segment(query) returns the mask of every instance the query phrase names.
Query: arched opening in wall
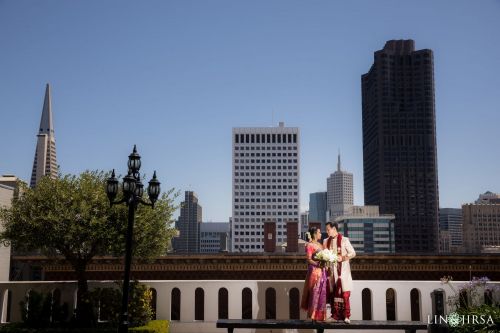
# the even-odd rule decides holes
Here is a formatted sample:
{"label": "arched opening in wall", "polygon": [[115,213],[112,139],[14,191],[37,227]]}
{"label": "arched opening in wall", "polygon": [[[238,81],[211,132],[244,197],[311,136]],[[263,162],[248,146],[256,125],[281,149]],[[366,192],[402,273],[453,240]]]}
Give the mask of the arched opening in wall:
{"label": "arched opening in wall", "polygon": [[362,291],[362,320],[372,320],[372,293],[370,289],[365,287]]}
{"label": "arched opening in wall", "polygon": [[73,316],[77,316],[76,315],[78,300],[78,288],[76,288],[73,295]]}
{"label": "arched opening in wall", "polygon": [[493,303],[493,291],[490,289],[488,289],[484,291],[484,303],[487,305],[492,305]]}
{"label": "arched opening in wall", "polygon": [[22,320],[28,322],[29,322],[33,316],[32,312],[33,308],[33,304],[35,301],[35,294],[32,289],[29,289],[26,293],[25,302],[22,316],[26,317]]}
{"label": "arched opening in wall", "polygon": [[97,312],[97,318],[98,322],[106,322],[113,321],[115,313],[114,312],[116,308],[116,300],[121,299],[119,290],[114,288],[99,288],[94,291],[97,293],[94,297],[96,298],[95,303],[96,308]]}
{"label": "arched opening in wall", "polygon": [[420,311],[420,292],[417,288],[413,288],[410,292],[411,312],[411,320],[414,321],[419,321],[421,320]]}
{"label": "arched opening in wall", "polygon": [[198,320],[203,321],[204,319],[204,290],[201,288],[196,288],[195,293],[195,320]]}
{"label": "arched opening in wall", "polygon": [[468,294],[466,290],[464,290],[459,293],[459,306],[462,308],[467,308],[468,306]]}
{"label": "arched opening in wall", "polygon": [[181,299],[181,293],[179,289],[178,288],[174,288],[171,292],[171,320],[175,320],[179,321],[180,319]]}
{"label": "arched opening in wall", "polygon": [[252,319],[252,292],[250,288],[244,288],[242,291],[242,319]]}
{"label": "arched opening in wall", "polygon": [[266,313],[266,319],[276,319],[276,293],[275,289],[270,287],[266,289],[265,295]]}
{"label": "arched opening in wall", "polygon": [[386,290],[386,312],[387,320],[390,321],[395,321],[396,319],[396,296],[394,288],[390,288]]}
{"label": "arched opening in wall", "polygon": [[152,310],[152,320],[156,320],[157,316],[157,292],[155,288],[150,288],[151,296],[151,301],[150,305]]}
{"label": "arched opening in wall", "polygon": [[4,312],[6,307],[5,300],[5,296],[8,291],[9,290],[6,290],[0,293],[0,323],[4,323]]}
{"label": "arched opening in wall", "polygon": [[56,289],[52,290],[51,294],[50,313],[50,321],[51,323],[58,322],[63,322],[66,320],[66,316],[65,311],[61,305],[61,292],[60,290],[56,288]]}
{"label": "arched opening in wall", "polygon": [[218,319],[228,319],[228,290],[225,288],[220,288],[218,292]]}
{"label": "arched opening in wall", "polygon": [[3,296],[1,300],[0,322],[2,323],[6,323],[10,322],[11,315],[12,295],[12,291],[8,290],[5,290],[2,296]]}
{"label": "arched opening in wall", "polygon": [[298,288],[291,288],[289,292],[289,318],[292,319],[300,319],[300,294]]}

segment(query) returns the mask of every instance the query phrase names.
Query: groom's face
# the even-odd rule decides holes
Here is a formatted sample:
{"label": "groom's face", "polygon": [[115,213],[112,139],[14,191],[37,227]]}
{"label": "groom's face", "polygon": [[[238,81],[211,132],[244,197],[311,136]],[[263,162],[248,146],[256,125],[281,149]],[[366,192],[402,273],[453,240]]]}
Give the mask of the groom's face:
{"label": "groom's face", "polygon": [[337,228],[332,227],[329,225],[327,225],[326,228],[327,234],[331,237],[336,237],[338,233],[336,229]]}

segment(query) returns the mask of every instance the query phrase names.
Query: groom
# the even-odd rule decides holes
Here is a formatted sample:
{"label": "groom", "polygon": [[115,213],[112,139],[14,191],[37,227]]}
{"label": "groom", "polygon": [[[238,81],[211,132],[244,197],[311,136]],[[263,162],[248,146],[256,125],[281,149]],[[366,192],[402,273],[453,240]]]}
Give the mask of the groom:
{"label": "groom", "polygon": [[338,232],[338,226],[337,222],[326,222],[326,230],[329,237],[324,240],[323,247],[333,251],[338,254],[338,264],[330,266],[328,270],[329,280],[327,293],[331,306],[332,316],[327,321],[337,321],[344,320],[345,323],[349,324],[351,315],[350,310],[350,292],[352,289],[352,279],[349,260],[355,257],[356,253],[349,240]]}

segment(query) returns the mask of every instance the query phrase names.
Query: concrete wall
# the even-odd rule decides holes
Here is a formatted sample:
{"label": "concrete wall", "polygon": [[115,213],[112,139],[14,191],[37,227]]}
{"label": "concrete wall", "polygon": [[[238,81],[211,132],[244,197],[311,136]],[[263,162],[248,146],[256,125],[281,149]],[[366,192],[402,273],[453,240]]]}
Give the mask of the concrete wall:
{"label": "concrete wall", "polygon": [[[174,288],[179,288],[181,295],[181,303],[180,320],[171,322],[172,332],[225,332],[225,330],[216,328],[215,324],[218,318],[218,292],[220,288],[227,288],[229,297],[229,319],[239,319],[242,315],[242,290],[249,287],[252,292],[252,319],[265,319],[265,293],[267,288],[274,288],[276,292],[276,313],[277,319],[289,319],[289,291],[293,288],[297,288],[302,295],[303,281],[230,280],[220,281],[213,280],[207,281],[156,281],[140,281],[157,291],[157,319],[170,319],[171,309],[171,293]],[[396,320],[405,321],[411,320],[410,305],[410,291],[414,288],[418,288],[420,295],[420,313],[422,321],[427,321],[427,316],[432,314],[431,292],[436,289],[444,288],[445,298],[453,293],[449,286],[443,285],[438,281],[354,281],[354,288],[351,296],[352,320],[362,320],[362,303],[361,293],[364,288],[370,288],[372,295],[372,320],[386,320],[386,291],[390,288],[395,289],[396,299]],[[19,301],[23,300],[30,289],[47,292],[57,289],[61,290],[62,302],[68,302],[71,314],[76,302],[76,296],[77,284],[73,281],[65,282],[0,282],[0,310],[2,321],[6,322],[7,302],[7,296],[9,291],[13,294],[10,302],[12,322],[20,321]],[[195,321],[194,315],[195,291],[198,287],[204,289],[204,321]],[[117,286],[111,281],[89,282],[89,288]],[[306,319],[306,313],[301,310],[301,319]],[[255,332],[255,330],[235,330],[239,332]],[[284,332],[284,330],[272,330],[268,332]],[[462,282],[452,282],[457,285]]]}

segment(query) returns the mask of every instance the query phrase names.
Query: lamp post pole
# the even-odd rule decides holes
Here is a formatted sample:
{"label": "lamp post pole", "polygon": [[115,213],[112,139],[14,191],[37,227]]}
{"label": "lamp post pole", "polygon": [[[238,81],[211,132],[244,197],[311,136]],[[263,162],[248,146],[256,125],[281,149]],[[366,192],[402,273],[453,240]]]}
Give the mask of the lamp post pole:
{"label": "lamp post pole", "polygon": [[121,315],[118,330],[119,333],[124,333],[128,332],[129,322],[128,308],[130,280],[130,272],[132,256],[133,229],[134,223],[135,212],[139,203],[150,206],[154,208],[154,204],[157,200],[160,192],[160,183],[157,179],[155,170],[153,177],[149,182],[148,190],[149,202],[147,202],[142,199],[144,191],[139,172],[141,164],[140,156],[137,152],[135,144],[132,152],[129,156],[128,165],[128,174],[123,179],[122,187],[123,193],[123,199],[115,201],[118,191],[118,185],[119,181],[115,178],[115,173],[114,169],[111,176],[107,181],[106,190],[111,206],[115,204],[125,203],[128,207],[128,216],[125,253],[125,263],[123,283],[123,291]]}

